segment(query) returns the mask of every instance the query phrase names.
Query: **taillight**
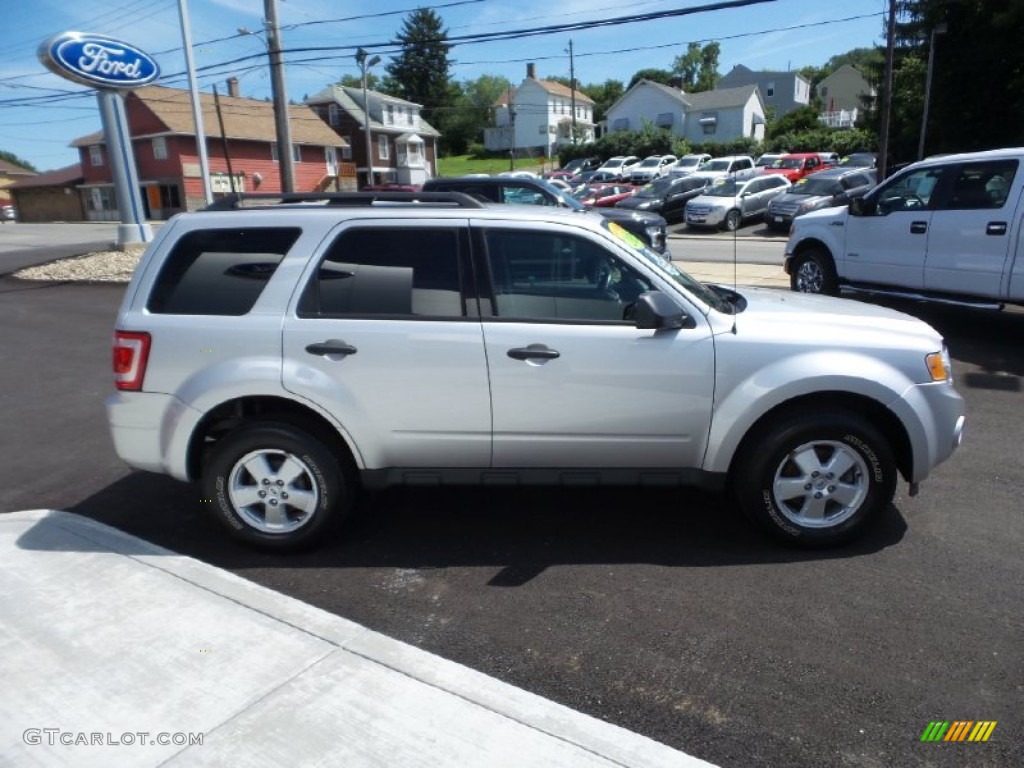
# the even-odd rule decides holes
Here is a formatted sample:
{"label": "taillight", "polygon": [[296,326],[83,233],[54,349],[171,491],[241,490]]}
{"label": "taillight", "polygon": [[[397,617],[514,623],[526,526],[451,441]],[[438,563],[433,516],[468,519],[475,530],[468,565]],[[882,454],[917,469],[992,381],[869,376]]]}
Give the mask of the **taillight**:
{"label": "taillight", "polygon": [[127,391],[141,391],[150,349],[151,338],[149,333],[139,332],[115,331],[113,350],[113,367],[116,389]]}

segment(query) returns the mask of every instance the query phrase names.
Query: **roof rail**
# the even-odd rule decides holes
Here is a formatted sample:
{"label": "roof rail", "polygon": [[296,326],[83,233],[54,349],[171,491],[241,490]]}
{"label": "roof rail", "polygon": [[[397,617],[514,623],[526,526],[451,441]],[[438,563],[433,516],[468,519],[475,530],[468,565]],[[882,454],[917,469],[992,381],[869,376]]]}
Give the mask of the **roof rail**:
{"label": "roof rail", "polygon": [[[200,210],[207,211],[237,210],[242,208],[320,202],[330,206],[370,206],[378,202],[445,204],[466,208],[484,208],[484,204],[463,192],[400,192],[382,191],[380,192],[316,192],[284,193],[232,193],[218,200]],[[245,205],[250,201],[255,205]]]}

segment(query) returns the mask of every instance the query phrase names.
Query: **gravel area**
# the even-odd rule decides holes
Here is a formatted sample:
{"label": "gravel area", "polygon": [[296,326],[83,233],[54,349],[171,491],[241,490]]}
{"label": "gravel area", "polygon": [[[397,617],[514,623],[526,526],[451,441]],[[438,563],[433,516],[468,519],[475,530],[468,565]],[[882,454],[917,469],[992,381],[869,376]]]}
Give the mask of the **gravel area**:
{"label": "gravel area", "polygon": [[13,276],[20,279],[39,281],[80,282],[129,282],[145,248],[143,245],[133,246],[128,245],[124,250],[114,250],[88,253],[28,268],[15,272]]}

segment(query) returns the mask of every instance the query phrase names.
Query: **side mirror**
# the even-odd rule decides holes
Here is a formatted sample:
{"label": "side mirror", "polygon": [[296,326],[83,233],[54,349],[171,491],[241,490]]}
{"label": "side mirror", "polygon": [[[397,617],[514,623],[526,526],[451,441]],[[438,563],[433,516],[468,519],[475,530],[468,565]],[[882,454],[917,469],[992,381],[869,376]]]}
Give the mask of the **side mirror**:
{"label": "side mirror", "polygon": [[863,216],[872,215],[876,209],[873,201],[860,197],[850,200],[849,209],[850,214],[854,216]]}
{"label": "side mirror", "polygon": [[696,327],[693,319],[683,310],[667,295],[659,291],[648,291],[643,293],[638,297],[635,312],[635,324],[638,329],[671,330]]}

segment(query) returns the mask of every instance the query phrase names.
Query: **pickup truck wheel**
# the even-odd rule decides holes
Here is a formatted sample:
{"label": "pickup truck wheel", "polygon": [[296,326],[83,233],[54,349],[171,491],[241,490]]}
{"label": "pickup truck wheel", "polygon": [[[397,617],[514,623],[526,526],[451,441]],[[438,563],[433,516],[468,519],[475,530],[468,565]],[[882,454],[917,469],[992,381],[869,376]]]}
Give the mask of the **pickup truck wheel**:
{"label": "pickup truck wheel", "polygon": [[860,534],[868,523],[890,503],[895,491],[897,475],[892,450],[882,435],[868,423],[843,410],[813,415],[793,415],[771,423],[751,439],[737,466],[737,492],[740,505],[750,518],[783,541],[808,546],[828,546],[843,543]]}
{"label": "pickup truck wheel", "polygon": [[838,281],[830,255],[817,247],[805,251],[796,258],[791,274],[791,289],[794,291],[835,296],[839,294]]}
{"label": "pickup truck wheel", "polygon": [[724,227],[727,231],[734,232],[740,228],[742,221],[742,217],[739,211],[734,209],[728,212],[724,220]]}
{"label": "pickup truck wheel", "polygon": [[314,430],[308,430],[283,422],[260,422],[236,429],[214,444],[203,474],[203,490],[218,517],[236,538],[260,548],[281,551],[308,547],[324,537],[325,533],[347,516],[352,508],[356,485],[346,464],[337,460]]}

